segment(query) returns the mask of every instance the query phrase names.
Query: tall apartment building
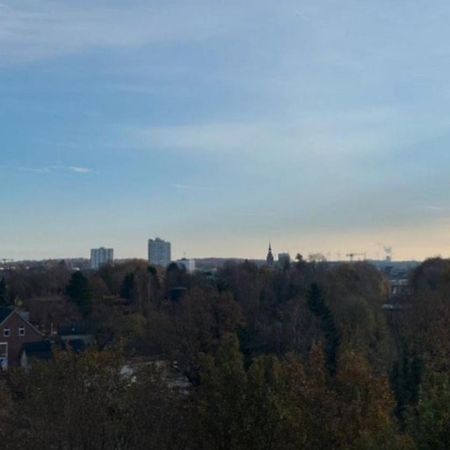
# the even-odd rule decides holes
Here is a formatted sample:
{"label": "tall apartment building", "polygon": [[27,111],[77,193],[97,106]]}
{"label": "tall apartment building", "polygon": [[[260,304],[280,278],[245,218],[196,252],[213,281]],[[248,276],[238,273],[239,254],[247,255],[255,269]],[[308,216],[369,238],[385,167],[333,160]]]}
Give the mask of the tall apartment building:
{"label": "tall apartment building", "polygon": [[149,239],[148,244],[148,259],[150,264],[157,266],[167,267],[171,261],[171,246],[170,242],[158,238],[154,239]]}
{"label": "tall apartment building", "polygon": [[91,249],[90,268],[96,270],[102,266],[106,264],[112,263],[114,259],[114,253],[113,249],[110,249],[101,247],[97,249]]}

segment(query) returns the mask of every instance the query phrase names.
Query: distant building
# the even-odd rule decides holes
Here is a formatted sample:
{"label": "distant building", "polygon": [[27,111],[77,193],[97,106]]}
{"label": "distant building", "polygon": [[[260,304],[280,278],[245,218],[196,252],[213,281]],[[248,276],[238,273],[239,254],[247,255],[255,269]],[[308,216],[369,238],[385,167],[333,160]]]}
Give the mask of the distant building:
{"label": "distant building", "polygon": [[181,260],[176,261],[177,264],[180,268],[184,268],[185,269],[187,273],[191,273],[195,272],[196,268],[195,260],[193,259],[182,258]]}
{"label": "distant building", "polygon": [[149,239],[148,244],[148,260],[150,264],[157,266],[166,267],[170,264],[171,260],[171,246],[170,242],[157,238],[155,239]]}
{"label": "distant building", "polygon": [[97,249],[91,249],[91,253],[90,264],[91,269],[96,270],[104,265],[112,263],[114,259],[114,253],[113,249],[110,249],[101,247]]}
{"label": "distant building", "polygon": [[280,266],[286,266],[290,265],[291,260],[290,255],[289,253],[279,253],[278,256],[278,262]]}
{"label": "distant building", "polygon": [[268,252],[266,259],[266,264],[271,267],[274,265],[274,257],[272,252],[271,243],[269,243],[269,247]]}

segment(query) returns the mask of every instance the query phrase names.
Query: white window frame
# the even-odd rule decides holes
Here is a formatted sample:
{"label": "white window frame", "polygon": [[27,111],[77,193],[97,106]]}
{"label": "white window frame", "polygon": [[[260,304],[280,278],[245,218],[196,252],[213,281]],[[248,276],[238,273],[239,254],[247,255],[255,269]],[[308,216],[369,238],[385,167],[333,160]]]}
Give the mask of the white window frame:
{"label": "white window frame", "polygon": [[25,326],[19,326],[18,330],[18,334],[20,337],[24,337],[26,333],[26,329]]}
{"label": "white window frame", "polygon": [[6,342],[0,342],[0,348],[4,348],[4,354],[2,353],[0,353],[0,369],[2,369],[4,370],[8,368],[8,343]]}
{"label": "white window frame", "polygon": [[4,328],[3,331],[3,336],[5,337],[9,337],[11,336],[11,332],[10,328]]}

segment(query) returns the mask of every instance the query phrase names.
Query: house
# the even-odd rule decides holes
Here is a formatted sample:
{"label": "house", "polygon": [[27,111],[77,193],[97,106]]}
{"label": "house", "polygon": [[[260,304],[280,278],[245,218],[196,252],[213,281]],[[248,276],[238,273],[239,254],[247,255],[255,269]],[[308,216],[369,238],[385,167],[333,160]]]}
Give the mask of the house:
{"label": "house", "polygon": [[44,362],[51,361],[53,358],[52,343],[49,341],[37,341],[35,342],[31,342],[25,343],[22,347],[20,354],[20,366],[25,369],[29,370],[33,362],[38,361]]}
{"label": "house", "polygon": [[76,351],[83,351],[87,347],[93,345],[94,341],[94,336],[91,332],[91,328],[90,324],[86,322],[81,321],[60,327],[58,331],[58,335],[61,341],[63,349],[71,348]]}
{"label": "house", "polygon": [[20,353],[24,344],[41,341],[43,338],[43,334],[28,321],[25,313],[23,313],[11,308],[0,307],[0,366],[3,370],[9,367],[18,367],[20,363]]}

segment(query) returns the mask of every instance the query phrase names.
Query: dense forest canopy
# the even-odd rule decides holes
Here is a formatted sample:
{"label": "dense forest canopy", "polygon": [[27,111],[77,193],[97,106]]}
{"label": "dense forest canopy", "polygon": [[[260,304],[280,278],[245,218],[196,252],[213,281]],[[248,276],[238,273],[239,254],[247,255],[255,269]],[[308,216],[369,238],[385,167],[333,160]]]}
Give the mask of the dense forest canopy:
{"label": "dense forest canopy", "polygon": [[[173,263],[164,272],[138,260],[102,268],[98,271],[72,272],[62,263],[41,269],[6,271],[0,281],[0,303],[32,310],[41,323],[82,320],[90,325],[97,345],[82,354],[55,349],[52,362],[33,364],[30,371],[18,369],[3,373],[0,385],[0,443],[7,449],[322,449],[405,449],[444,450],[450,447],[450,261],[429,259],[411,274],[409,287],[395,299],[396,309],[382,308],[391,300],[387,278],[374,267],[365,263],[330,265],[325,262],[306,262],[300,259],[295,263],[277,268],[258,267],[251,262],[226,264],[216,272],[188,274]],[[132,377],[124,375],[123,368],[137,360]],[[53,299],[48,305],[42,298]]]}

